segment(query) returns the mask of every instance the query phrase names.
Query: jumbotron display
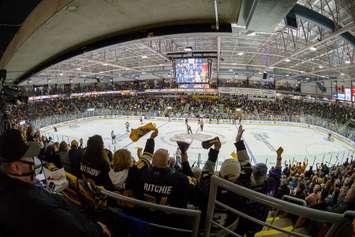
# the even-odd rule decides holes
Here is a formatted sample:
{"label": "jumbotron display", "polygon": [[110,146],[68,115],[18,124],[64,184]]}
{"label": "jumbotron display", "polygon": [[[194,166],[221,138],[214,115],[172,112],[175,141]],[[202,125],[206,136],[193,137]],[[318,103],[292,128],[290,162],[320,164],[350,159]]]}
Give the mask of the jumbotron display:
{"label": "jumbotron display", "polygon": [[208,59],[202,58],[183,58],[179,59],[175,59],[175,70],[176,82],[179,84],[184,84],[205,83],[209,83],[209,64]]}

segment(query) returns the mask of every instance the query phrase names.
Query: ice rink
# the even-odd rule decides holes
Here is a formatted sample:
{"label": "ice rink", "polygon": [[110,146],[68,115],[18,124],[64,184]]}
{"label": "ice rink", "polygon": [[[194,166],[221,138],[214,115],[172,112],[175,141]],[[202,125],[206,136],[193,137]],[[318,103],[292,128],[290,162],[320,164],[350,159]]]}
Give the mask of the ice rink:
{"label": "ice rink", "polygon": [[[249,154],[253,163],[262,162],[267,163],[269,167],[275,163],[275,150],[281,145],[284,149],[284,160],[288,161],[302,161],[307,157],[310,163],[324,162],[333,163],[340,162],[346,158],[354,155],[354,147],[335,137],[332,142],[327,139],[327,134],[319,129],[278,124],[260,124],[246,123],[242,122],[245,132],[243,137]],[[193,131],[194,135],[187,135],[186,126],[183,120],[177,121],[157,120],[144,120],[144,124],[150,122],[155,123],[159,130],[159,134],[156,140],[156,149],[161,148],[168,149],[171,156],[175,156],[177,146],[175,141],[182,140],[191,143],[188,153],[190,162],[192,164],[197,161],[199,156],[202,163],[206,160],[208,152],[201,147],[201,141],[210,139],[216,136],[220,138],[222,145],[219,156],[219,164],[224,160],[230,157],[231,152],[235,150],[234,143],[237,130],[239,125],[225,124],[210,124],[205,120],[204,131],[200,131],[197,121],[190,121],[189,123]],[[131,151],[135,159],[137,147],[144,147],[146,139],[150,136],[150,133],[146,135],[136,142],[132,142],[129,137],[129,133],[126,131],[125,122],[129,122],[131,128],[135,128],[141,125],[140,121],[136,118],[132,119],[117,118],[115,119],[99,118],[87,120],[75,121],[57,126],[59,130],[55,133],[52,126],[42,129],[45,134],[52,137],[58,141],[62,140],[69,142],[73,139],[78,139],[83,138],[85,146],[88,137],[97,134],[101,135],[104,141],[105,147],[113,151],[122,148],[126,148]],[[116,136],[116,143],[112,143],[111,134],[112,129]]]}

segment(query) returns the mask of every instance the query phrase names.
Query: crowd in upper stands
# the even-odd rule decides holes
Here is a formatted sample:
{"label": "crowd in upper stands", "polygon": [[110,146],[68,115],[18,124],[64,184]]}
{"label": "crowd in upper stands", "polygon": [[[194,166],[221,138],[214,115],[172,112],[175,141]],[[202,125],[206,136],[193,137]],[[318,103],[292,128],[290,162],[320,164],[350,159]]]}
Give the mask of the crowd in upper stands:
{"label": "crowd in upper stands", "polygon": [[84,112],[91,108],[97,109],[110,110],[120,114],[160,116],[183,117],[198,117],[226,119],[230,119],[234,117],[237,109],[242,111],[243,115],[243,119],[248,117],[263,119],[273,119],[296,120],[305,115],[315,116],[320,118],[318,122],[326,121],[330,129],[336,131],[354,140],[355,139],[353,130],[345,131],[346,124],[352,119],[354,119],[355,111],[353,107],[339,103],[322,103],[288,98],[276,99],[274,100],[262,98],[251,98],[247,96],[222,96],[215,98],[195,99],[190,95],[169,95],[159,94],[155,95],[149,94],[138,94],[136,95],[103,95],[92,97],[68,97],[32,102],[23,105],[10,107],[8,114],[10,115],[13,121],[31,120],[53,115],[58,115],[80,113]]}
{"label": "crowd in upper stands", "polygon": [[[149,89],[161,89],[178,88],[178,86],[175,79],[158,79],[154,80],[147,80],[125,81],[116,81],[109,83],[89,83],[79,84],[55,85],[57,84],[30,86],[25,86],[26,92],[28,96],[35,96],[46,95],[61,94],[76,93],[96,91],[121,90],[132,90],[141,91]],[[234,80],[220,79],[218,83],[218,87],[231,87],[252,88],[275,89],[285,91],[300,92],[300,84],[296,84],[294,85],[287,82],[282,83],[278,82],[276,85],[273,83],[265,83],[261,80],[257,80],[253,81],[249,80]],[[212,81],[210,84],[211,88],[216,87]]]}

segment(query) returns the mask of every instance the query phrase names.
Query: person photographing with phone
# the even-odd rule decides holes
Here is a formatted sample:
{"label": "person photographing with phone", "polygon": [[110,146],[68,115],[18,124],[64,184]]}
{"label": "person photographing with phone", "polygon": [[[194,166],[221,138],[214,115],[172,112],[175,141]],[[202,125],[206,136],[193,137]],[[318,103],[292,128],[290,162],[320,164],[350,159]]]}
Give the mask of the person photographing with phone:
{"label": "person photographing with phone", "polygon": [[40,151],[40,146],[34,142],[26,143],[22,137],[20,131],[15,129],[11,129],[4,132],[0,137],[0,201],[3,205],[0,205],[0,236],[8,237],[33,236],[41,237],[50,236],[54,237],[85,236],[95,237],[112,236],[106,225],[100,222],[95,222],[89,219],[84,215],[75,207],[71,205],[59,195],[46,191],[42,186],[36,185],[35,160]]}

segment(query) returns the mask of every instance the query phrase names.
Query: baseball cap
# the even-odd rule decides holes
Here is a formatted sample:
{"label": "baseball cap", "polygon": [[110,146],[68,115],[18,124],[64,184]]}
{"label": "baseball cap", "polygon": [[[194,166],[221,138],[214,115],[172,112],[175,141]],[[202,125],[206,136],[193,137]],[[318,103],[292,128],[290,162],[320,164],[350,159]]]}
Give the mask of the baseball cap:
{"label": "baseball cap", "polygon": [[40,151],[40,145],[34,142],[30,142],[26,144],[22,136],[20,131],[15,129],[10,129],[6,131],[0,136],[0,160],[3,162],[12,162],[17,161],[24,157],[34,157],[38,155]]}
{"label": "baseball cap", "polygon": [[241,171],[241,167],[239,161],[234,159],[227,159],[222,163],[221,168],[219,173],[222,178],[227,179],[231,181],[235,181],[239,178]]}

